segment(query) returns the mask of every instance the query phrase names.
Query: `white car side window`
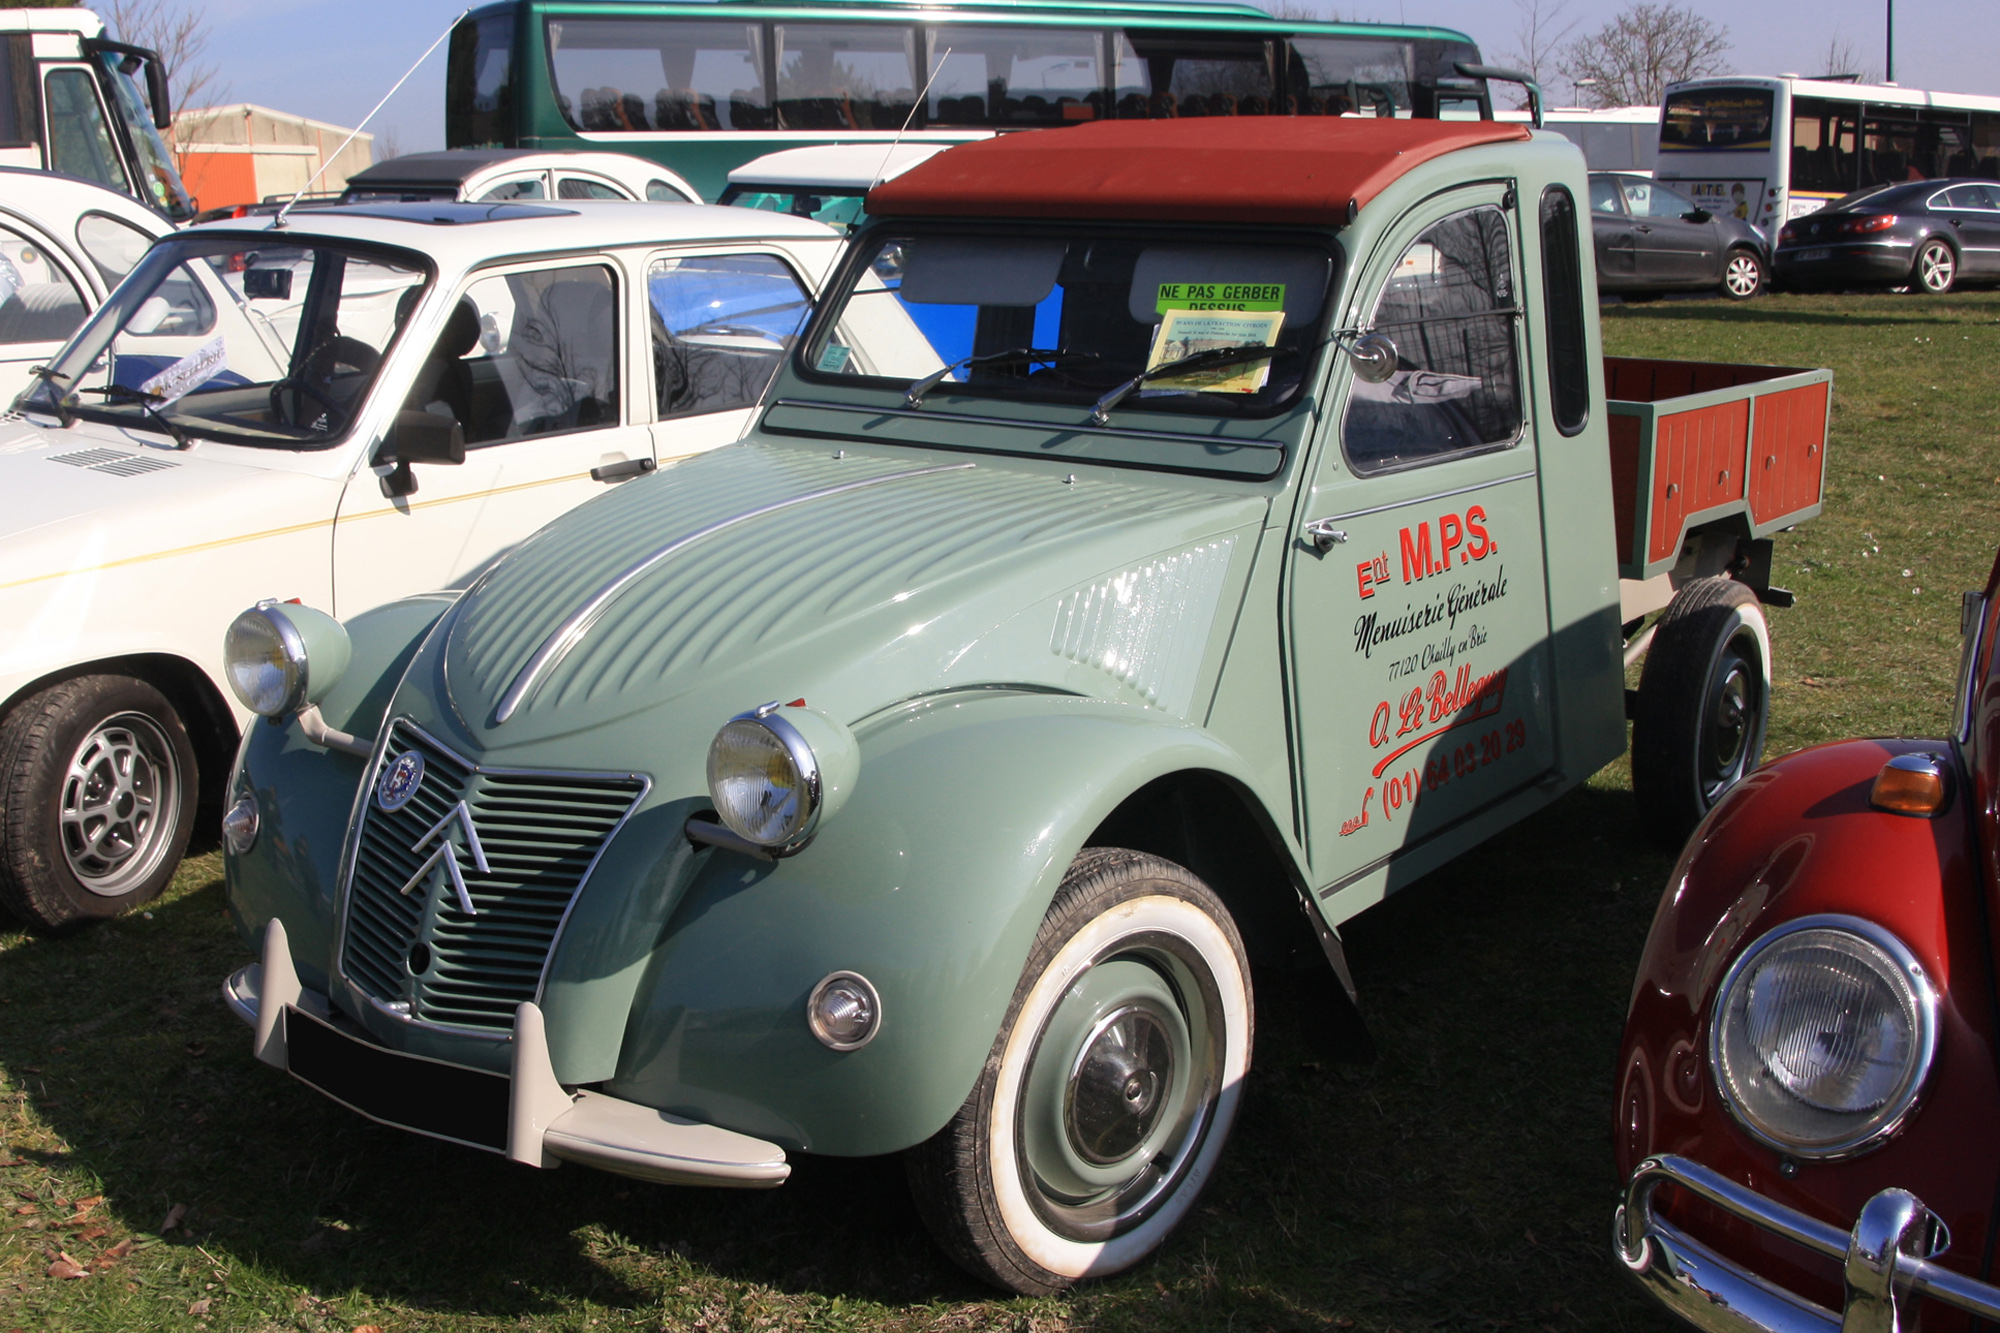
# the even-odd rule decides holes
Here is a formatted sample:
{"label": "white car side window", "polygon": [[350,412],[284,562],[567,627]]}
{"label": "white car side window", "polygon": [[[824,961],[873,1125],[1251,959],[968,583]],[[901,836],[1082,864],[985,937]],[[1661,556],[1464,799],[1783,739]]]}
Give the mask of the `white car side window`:
{"label": "white car side window", "polygon": [[0,227],[0,345],[62,342],[80,325],[86,312],[83,298],[76,287],[41,246],[10,230]]}

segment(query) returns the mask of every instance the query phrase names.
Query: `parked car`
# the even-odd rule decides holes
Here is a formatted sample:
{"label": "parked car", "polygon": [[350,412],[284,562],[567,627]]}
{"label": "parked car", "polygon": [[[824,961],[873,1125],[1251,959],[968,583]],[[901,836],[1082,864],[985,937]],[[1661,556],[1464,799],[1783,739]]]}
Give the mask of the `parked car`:
{"label": "parked car", "polygon": [[851,229],[860,219],[863,200],[871,187],[894,178],[949,146],[936,143],[905,143],[885,147],[879,144],[830,144],[780,150],[755,159],[731,171],[718,203],[781,212]]}
{"label": "parked car", "polygon": [[1704,1330],[1960,1329],[2000,1314],[1992,1263],[2000,1150],[1990,1129],[2000,1111],[1995,990],[1996,797],[2000,788],[2000,561],[1982,593],[1967,593],[1962,660],[1948,735],[1825,743],[1768,763],[1718,804],[1681,854],[1652,927],[1633,990],[1620,1060],[1615,1135],[1618,1165],[1629,1182],[1615,1231],[1620,1260],[1656,1300]]}
{"label": "parked car", "polygon": [[[1645,796],[1694,817],[1756,758],[1768,694],[1769,532],[1818,513],[1827,374],[1634,362],[1630,412],[1668,434],[1712,408],[1705,451],[1669,450],[1612,424],[1580,218],[1585,166],[1566,139],[1492,121],[1194,118],[1104,122],[953,147],[870,192],[867,220],[747,438],[559,519],[461,594],[402,601],[341,621],[313,607],[260,602],[228,628],[226,669],[257,713],[229,789],[225,860],[231,913],[260,957],[224,985],[261,1058],[374,1119],[544,1167],[562,1159],[665,1183],[775,1187],[795,1154],[906,1155],[916,1202],[938,1242],[972,1273],[1013,1291],[1044,1292],[1134,1264],[1172,1232],[1216,1170],[1252,1056],[1254,960],[1303,977],[1309,1031],[1335,1033],[1356,1015],[1338,925],[1578,784],[1625,749],[1625,659],[1640,657]],[[1790,491],[1713,479],[1767,388],[1786,409],[1755,412],[1770,477],[1811,478]],[[884,325],[929,335],[871,349],[855,334]]]}
{"label": "parked car", "polygon": [[201,807],[217,819],[241,718],[225,685],[215,630],[254,596],[298,597],[348,616],[419,591],[465,585],[547,520],[629,478],[737,438],[843,239],[818,223],[737,209],[610,203],[578,205],[361,204],[182,231],[159,242],[112,301],[48,358],[49,374],[0,426],[0,791],[9,793],[0,834],[0,905],[47,928],[72,927],[152,898],[171,876]]}
{"label": "parked car", "polygon": [[1590,206],[1600,291],[1630,296],[1676,291],[1715,289],[1729,299],[1746,300],[1758,295],[1766,286],[1768,248],[1762,234],[1742,219],[1710,213],[1673,187],[1644,175],[1603,172],[1590,174]]}
{"label": "parked car", "polygon": [[1874,187],[1851,194],[1783,226],[1774,259],[1774,274],[1787,288],[1808,289],[1851,286],[1893,286],[1921,294],[1944,294],[1960,282],[2000,280],[2000,184],[1974,179],[1947,179]]}
{"label": "parked car", "polygon": [[127,195],[83,179],[35,170],[0,167],[0,404],[9,403],[32,382],[30,368],[48,361],[156,239],[174,230],[166,218]]}
{"label": "parked car", "polygon": [[700,203],[700,195],[681,176],[647,159],[623,153],[545,151],[530,149],[452,149],[405,155],[377,163],[349,177],[341,197],[342,201],[448,199],[483,202],[594,199]]}

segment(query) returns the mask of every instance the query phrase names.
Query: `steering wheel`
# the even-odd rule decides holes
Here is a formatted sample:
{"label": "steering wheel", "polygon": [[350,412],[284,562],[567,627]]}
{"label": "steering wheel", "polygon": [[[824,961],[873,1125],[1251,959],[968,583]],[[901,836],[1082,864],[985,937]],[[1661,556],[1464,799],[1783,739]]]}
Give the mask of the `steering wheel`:
{"label": "steering wheel", "polygon": [[364,375],[371,374],[380,363],[381,356],[374,348],[359,339],[337,334],[315,346],[302,361],[296,374],[284,377],[272,383],[269,394],[272,413],[278,421],[295,426],[304,424],[297,415],[286,411],[284,395],[289,388],[296,408],[298,398],[310,399],[326,412],[330,430],[346,415],[347,405],[332,398],[329,390],[338,367],[345,365]]}

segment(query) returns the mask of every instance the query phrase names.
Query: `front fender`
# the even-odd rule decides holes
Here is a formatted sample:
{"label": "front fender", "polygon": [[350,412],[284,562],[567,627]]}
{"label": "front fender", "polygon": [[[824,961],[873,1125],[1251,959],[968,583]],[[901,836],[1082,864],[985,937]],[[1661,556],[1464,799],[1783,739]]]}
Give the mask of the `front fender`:
{"label": "front fender", "polygon": [[[225,880],[231,914],[247,945],[257,948],[268,920],[282,917],[303,983],[324,993],[330,968],[339,864],[357,789],[368,761],[309,742],[294,717],[276,721],[256,717],[244,730],[228,794],[230,802],[247,793],[257,801],[260,828],[254,846],[241,856],[224,850]],[[344,674],[319,707],[330,727],[370,740],[379,729],[400,678],[429,631],[453,603],[454,594],[429,594],[386,604],[344,622],[353,653]]]}
{"label": "front fender", "polygon": [[[863,760],[852,798],[803,853],[774,863],[723,850],[704,851],[639,979],[615,1078],[606,1089],[616,1095],[805,1150],[834,1155],[877,1155],[907,1148],[939,1131],[969,1095],[995,1040],[1037,929],[1071,860],[1120,801],[1152,780],[1184,770],[1218,771],[1254,791],[1249,766],[1212,736],[1152,709],[1063,696],[956,694],[860,730]],[[828,972],[858,971],[876,985],[883,1005],[879,1036],[858,1051],[835,1053],[812,1037],[804,1013],[809,992]]]}
{"label": "front fender", "polygon": [[[1995,1076],[1986,894],[1975,851],[1969,786],[1953,761],[1954,790],[1945,811],[1930,819],[1887,813],[1868,804],[1874,778],[1890,757],[1907,752],[1951,753],[1946,741],[1864,740],[1820,746],[1778,759],[1745,780],[1713,810],[1683,852],[1654,920],[1635,982],[1618,1069],[1616,1148],[1621,1174],[1651,1153],[1684,1155],[1782,1204],[1846,1229],[1874,1193],[1891,1186],[1913,1191],[1944,1220],[1954,1236],[1953,1257],[1983,1250],[1994,1180],[2000,1177],[2000,1147],[1988,1131],[2000,1092]],[[1777,1151],[1751,1138],[1722,1105],[1707,1055],[1715,994],[1732,963],[1759,938],[1785,922],[1821,913],[1860,917],[1895,935],[1910,949],[1939,993],[1937,1054],[1914,1111],[1887,1141],[1843,1162],[1787,1162]],[[1726,1227],[1699,1208],[1682,1219],[1703,1226],[1705,1239],[1771,1278],[1839,1305],[1837,1277],[1802,1264],[1801,1253],[1746,1226]]]}

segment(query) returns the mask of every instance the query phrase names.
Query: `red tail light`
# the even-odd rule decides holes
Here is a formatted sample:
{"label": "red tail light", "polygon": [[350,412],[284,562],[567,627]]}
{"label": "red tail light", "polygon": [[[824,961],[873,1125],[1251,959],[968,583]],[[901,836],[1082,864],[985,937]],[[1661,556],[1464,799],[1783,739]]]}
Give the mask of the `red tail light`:
{"label": "red tail light", "polygon": [[1789,223],[1782,227],[1779,236],[1779,245],[1791,245],[1797,240],[1797,230],[1795,224]]}
{"label": "red tail light", "polygon": [[1837,230],[1838,234],[1849,235],[1873,233],[1891,229],[1899,219],[1894,215],[1865,215],[1842,221]]}

